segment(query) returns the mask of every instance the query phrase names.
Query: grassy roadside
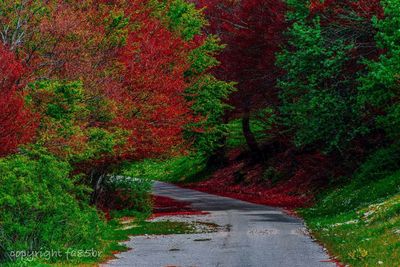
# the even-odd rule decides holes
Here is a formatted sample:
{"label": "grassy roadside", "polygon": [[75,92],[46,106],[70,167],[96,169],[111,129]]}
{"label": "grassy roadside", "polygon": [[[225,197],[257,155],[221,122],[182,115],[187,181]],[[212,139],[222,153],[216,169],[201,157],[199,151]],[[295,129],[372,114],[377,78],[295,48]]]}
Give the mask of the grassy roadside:
{"label": "grassy roadside", "polygon": [[215,225],[210,225],[199,222],[180,222],[167,220],[155,221],[146,220],[149,218],[148,214],[135,213],[134,216],[122,216],[127,214],[122,213],[118,218],[112,221],[113,229],[114,229],[109,237],[109,243],[103,257],[94,262],[91,262],[92,266],[96,266],[100,262],[104,262],[115,257],[113,255],[119,252],[127,251],[127,247],[125,245],[121,245],[119,242],[127,240],[132,236],[151,235],[160,235],[183,234],[190,234],[203,232],[214,231],[218,227]]}
{"label": "grassy roadside", "polygon": [[322,242],[332,255],[336,256],[339,261],[355,267],[362,266],[385,266],[389,267],[400,266],[400,172],[396,172],[379,180],[368,182],[360,180],[356,180],[344,187],[326,193],[319,198],[317,204],[312,208],[300,210],[300,214],[302,215],[315,238]]}
{"label": "grassy roadside", "polygon": [[68,261],[64,260],[58,261],[56,259],[54,263],[48,263],[55,259],[50,259],[50,261],[38,260],[31,260],[19,261],[12,263],[0,264],[3,267],[20,267],[27,266],[31,267],[60,266],[79,266],[83,267],[88,266],[98,266],[99,263],[102,263],[114,258],[114,254],[128,250],[128,248],[119,242],[128,240],[130,236],[151,235],[187,234],[196,233],[199,231],[195,224],[191,223],[168,221],[147,221],[148,214],[136,213],[138,212],[126,213],[114,214],[115,218],[109,222],[109,230],[105,235],[103,246],[99,257],[80,257],[71,255],[71,257]]}

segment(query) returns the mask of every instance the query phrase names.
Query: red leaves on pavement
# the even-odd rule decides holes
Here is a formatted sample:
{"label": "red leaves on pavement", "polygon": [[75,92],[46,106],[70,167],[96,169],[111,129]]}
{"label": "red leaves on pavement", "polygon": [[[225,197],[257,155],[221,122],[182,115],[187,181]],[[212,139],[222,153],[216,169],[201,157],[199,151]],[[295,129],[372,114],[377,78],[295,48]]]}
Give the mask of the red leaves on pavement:
{"label": "red leaves on pavement", "polygon": [[190,208],[190,203],[186,202],[178,201],[171,198],[160,196],[153,196],[153,213],[152,217],[170,216],[179,215],[202,215],[207,214],[207,212],[196,210],[191,207]]}

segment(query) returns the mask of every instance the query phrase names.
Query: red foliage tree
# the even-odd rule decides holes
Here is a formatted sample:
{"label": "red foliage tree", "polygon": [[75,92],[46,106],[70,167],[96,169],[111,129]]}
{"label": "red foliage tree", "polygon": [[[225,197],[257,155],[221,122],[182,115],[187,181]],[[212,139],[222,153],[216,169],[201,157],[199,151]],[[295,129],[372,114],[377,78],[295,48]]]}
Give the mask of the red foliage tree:
{"label": "red foliage tree", "polygon": [[227,47],[218,59],[222,62],[220,68],[216,70],[217,76],[222,79],[238,82],[238,91],[231,95],[230,102],[235,108],[235,113],[242,115],[244,135],[250,148],[254,151],[258,151],[258,145],[250,129],[249,122],[250,112],[269,105],[276,106],[277,98],[277,92],[275,85],[279,72],[275,66],[275,55],[283,41],[282,33],[286,27],[285,18],[285,6],[282,1],[269,0],[235,1],[225,0],[221,1],[211,0],[197,0],[198,4],[207,8],[206,13],[210,21],[209,29],[213,34],[218,34]]}
{"label": "red foliage tree", "polygon": [[[373,1],[365,0],[356,1],[348,0],[343,1],[327,0],[323,1],[317,0],[312,0],[310,4],[310,10],[312,14],[322,14],[322,16],[332,22],[341,22],[345,24],[348,24],[352,21],[348,20],[352,13],[353,13],[360,17],[370,19],[374,16],[383,17],[383,9],[380,0],[371,0]],[[357,24],[357,21],[353,21],[354,24]],[[345,14],[348,16],[343,16]]]}
{"label": "red foliage tree", "polygon": [[12,52],[8,51],[3,45],[0,45],[0,128],[0,156],[5,156],[16,151],[18,145],[27,143],[33,138],[37,124],[36,125],[35,115],[30,112],[24,105],[24,101],[22,93],[19,89],[19,80],[24,70],[23,66],[15,58]]}
{"label": "red foliage tree", "polygon": [[[23,11],[20,15],[11,12],[16,5],[12,3],[7,3],[10,11],[4,15],[4,23],[13,26],[12,21],[26,21],[23,27],[15,27],[15,32],[22,32],[21,38],[15,43],[10,35],[6,40],[11,41],[15,52],[31,71],[29,79],[23,80],[39,80],[44,79],[82,82],[82,105],[88,107],[88,111],[80,116],[75,126],[85,145],[91,146],[91,139],[100,138],[89,152],[77,157],[76,169],[87,173],[96,192],[103,177],[123,160],[137,160],[174,153],[184,144],[183,130],[193,119],[188,102],[184,94],[189,85],[184,73],[190,68],[189,55],[195,46],[191,41],[184,40],[180,35],[169,28],[165,20],[158,18],[152,1],[130,0],[107,0],[102,1],[60,1],[28,2],[17,7]],[[59,144],[58,133],[53,127],[48,126],[50,134],[45,133],[46,139],[45,144]],[[35,94],[39,105],[46,104],[40,98],[49,95],[45,94]],[[33,13],[32,10],[46,10],[46,12]],[[75,139],[68,137],[67,141],[71,141],[76,144]],[[93,136],[82,136],[90,131]],[[47,110],[39,106],[37,111]],[[63,156],[62,150],[56,155]],[[104,144],[104,148],[97,148]]]}
{"label": "red foliage tree", "polygon": [[[117,148],[116,154],[95,160],[102,166],[124,159],[139,159],[160,155],[169,152],[183,141],[182,134],[183,127],[191,120],[189,106],[183,95],[188,85],[184,79],[184,73],[189,67],[187,60],[191,45],[174,34],[159,20],[152,15],[147,1],[127,0],[116,0],[114,1],[101,1],[90,4],[77,2],[67,3],[62,2],[50,5],[51,14],[42,19],[39,27],[41,38],[47,40],[31,61],[38,75],[52,78],[83,81],[88,103],[93,111],[90,115],[88,125],[107,129],[111,132],[118,128],[128,131],[128,139],[125,145]],[[97,164],[90,162],[93,167],[98,168]],[[128,17],[129,23],[123,24]]]}
{"label": "red foliage tree", "polygon": [[184,73],[189,67],[187,60],[191,45],[172,33],[158,20],[152,17],[148,10],[138,1],[131,1],[131,5],[128,10],[131,22],[140,25],[138,29],[131,32],[128,37],[126,46],[121,49],[118,58],[123,67],[121,74],[121,83],[119,87],[111,87],[108,91],[108,95],[118,103],[118,115],[115,121],[116,125],[130,132],[129,139],[122,152],[123,158],[134,159],[139,159],[147,157],[152,157],[171,152],[175,146],[176,147],[183,143],[182,132],[185,126],[192,118],[188,104],[184,97],[184,92],[188,85],[184,78]]}

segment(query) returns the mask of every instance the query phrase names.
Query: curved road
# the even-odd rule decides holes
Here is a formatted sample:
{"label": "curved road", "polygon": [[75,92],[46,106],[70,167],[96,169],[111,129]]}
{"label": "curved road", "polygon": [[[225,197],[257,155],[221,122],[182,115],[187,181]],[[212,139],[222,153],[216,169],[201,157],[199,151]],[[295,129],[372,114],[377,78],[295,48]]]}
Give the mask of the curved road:
{"label": "curved road", "polygon": [[279,209],[250,203],[233,199],[208,194],[163,183],[157,182],[154,186],[154,194],[192,203],[193,208],[209,212],[209,215],[185,217],[186,220],[212,222],[225,227],[223,231],[211,233],[163,236],[133,237],[126,244],[133,249],[117,255],[117,259],[111,261],[103,266],[162,267],[166,266],[195,267],[221,266],[232,267],[245,267],[249,266],[260,267],[315,267],[319,266],[324,267],[335,266],[321,247],[308,236],[301,220],[287,215]]}

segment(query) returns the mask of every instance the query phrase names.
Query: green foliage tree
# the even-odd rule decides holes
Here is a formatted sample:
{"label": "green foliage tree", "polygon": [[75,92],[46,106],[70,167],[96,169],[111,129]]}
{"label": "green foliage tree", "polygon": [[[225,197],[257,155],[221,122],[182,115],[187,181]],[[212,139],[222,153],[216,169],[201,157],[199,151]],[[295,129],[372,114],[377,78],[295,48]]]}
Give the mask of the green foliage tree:
{"label": "green foliage tree", "polygon": [[400,82],[400,15],[398,11],[400,7],[399,1],[385,0],[381,2],[384,8],[385,17],[381,19],[374,18],[374,24],[378,31],[376,38],[379,49],[383,52],[378,60],[368,61],[368,73],[360,79],[361,85],[359,88],[359,102],[364,108],[366,115],[365,121],[372,127],[377,127],[384,130],[392,140],[398,141],[400,136],[400,105],[397,100],[399,96]]}
{"label": "green foliage tree", "polygon": [[302,22],[295,22],[288,33],[290,39],[289,44],[292,49],[286,50],[278,56],[278,63],[286,72],[285,76],[280,79],[279,85],[281,89],[281,95],[283,102],[281,109],[284,120],[284,125],[294,132],[296,145],[300,146],[316,143],[322,143],[327,150],[342,145],[349,137],[349,127],[352,127],[356,117],[352,108],[355,96],[348,92],[340,92],[341,88],[348,87],[351,81],[341,79],[344,66],[348,60],[346,52],[350,50],[352,46],[346,44],[340,39],[330,42],[323,35],[318,17],[312,23]]}
{"label": "green foliage tree", "polygon": [[234,90],[234,84],[219,80],[211,73],[212,68],[217,67],[219,63],[216,57],[224,48],[220,41],[216,36],[203,33],[204,28],[208,23],[203,14],[203,10],[199,9],[192,3],[182,0],[165,0],[151,2],[158,7],[156,15],[165,14],[166,23],[170,29],[178,34],[184,39],[196,46],[189,55],[190,68],[186,73],[186,77],[190,82],[190,86],[186,89],[187,100],[192,104],[191,108],[194,114],[197,118],[196,122],[187,125],[186,138],[189,142],[194,144],[195,150],[207,158],[224,146],[224,139],[227,134],[227,125],[224,121],[224,114],[230,107],[226,102],[229,96]]}
{"label": "green foliage tree", "polygon": [[[313,145],[327,152],[335,150],[343,152],[356,137],[366,133],[369,129],[362,121],[362,110],[358,104],[358,78],[365,73],[365,65],[362,59],[373,57],[377,52],[374,40],[372,23],[370,17],[360,13],[356,7],[328,1],[323,2],[313,1],[291,1],[287,3],[293,7],[288,15],[293,24],[287,32],[288,44],[278,56],[278,65],[286,72],[279,81],[280,93],[282,104],[281,108],[283,125],[294,135],[294,141],[297,146]],[[357,25],[354,21],[358,21]]]}
{"label": "green foliage tree", "polygon": [[118,142],[123,142],[123,131],[117,131],[113,133],[101,128],[90,126],[89,121],[90,111],[82,82],[68,82],[47,80],[30,84],[26,90],[28,92],[27,101],[33,111],[37,112],[40,116],[40,123],[37,136],[36,145],[45,147],[52,153],[62,159],[71,162],[77,162],[91,160],[98,158],[102,155],[112,155],[115,147]]}

